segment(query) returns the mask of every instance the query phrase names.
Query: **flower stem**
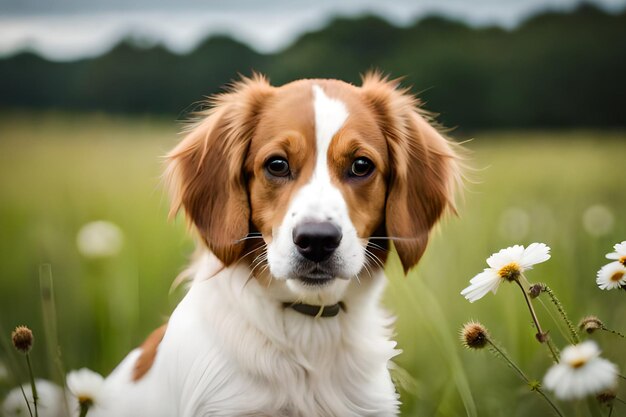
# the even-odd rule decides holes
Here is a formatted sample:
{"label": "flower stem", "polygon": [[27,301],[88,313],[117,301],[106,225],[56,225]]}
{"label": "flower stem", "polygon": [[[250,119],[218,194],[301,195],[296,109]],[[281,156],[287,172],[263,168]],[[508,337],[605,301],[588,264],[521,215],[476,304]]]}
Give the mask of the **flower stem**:
{"label": "flower stem", "polygon": [[38,395],[35,382],[34,375],[31,364],[30,357],[28,353],[25,354],[28,367],[30,381],[33,398],[33,402],[35,413],[35,417],[38,417],[38,404],[37,406],[38,400]]}
{"label": "flower stem", "polygon": [[534,309],[532,303],[521,282],[517,278],[515,281],[520,288],[529,309],[532,318],[536,328],[538,332],[536,335],[536,339],[541,343],[546,343],[555,362],[558,363],[559,361],[558,355],[553,345],[549,341],[549,335],[546,333],[544,333],[540,325],[538,318]]}
{"label": "flower stem", "polygon": [[549,404],[557,415],[563,417],[562,413],[560,411],[556,406],[544,392],[539,388],[532,389],[543,397],[545,401]]}
{"label": "flower stem", "polygon": [[34,417],[33,416],[29,401],[24,390],[23,386],[20,384],[19,386],[26,404],[30,417]]}
{"label": "flower stem", "polygon": [[89,405],[84,403],[80,403],[80,413],[79,417],[85,417],[87,414],[89,410]]}
{"label": "flower stem", "polygon": [[491,339],[486,339],[493,350],[494,355],[504,359],[509,366],[516,371],[516,372],[525,383],[530,386],[532,391],[536,392],[543,397],[545,401],[549,404],[557,415],[563,417],[563,415],[560,411],[556,406],[544,392],[542,391],[538,382],[533,383],[526,375],[508,356],[502,349],[500,349]]}
{"label": "flower stem", "polygon": [[580,338],[577,332],[575,327],[567,315],[567,314],[561,303],[558,299],[554,293],[551,288],[544,284],[543,288],[543,292],[546,292],[557,309],[561,317],[566,324],[569,330],[572,340],[573,344],[580,344]]}
{"label": "flower stem", "polygon": [[620,337],[624,339],[626,339],[626,336],[618,331],[611,329],[603,325],[601,328],[601,330],[602,330]]}
{"label": "flower stem", "polygon": [[560,356],[560,352],[558,348],[556,347],[551,339],[548,339],[546,342],[551,352],[551,354],[555,360],[557,364],[559,361]]}
{"label": "flower stem", "polygon": [[498,347],[492,340],[488,339],[489,344],[496,352],[496,356],[498,356],[505,360],[510,367],[514,369],[524,382],[531,383],[529,379],[521,369],[503,352],[503,350]]}

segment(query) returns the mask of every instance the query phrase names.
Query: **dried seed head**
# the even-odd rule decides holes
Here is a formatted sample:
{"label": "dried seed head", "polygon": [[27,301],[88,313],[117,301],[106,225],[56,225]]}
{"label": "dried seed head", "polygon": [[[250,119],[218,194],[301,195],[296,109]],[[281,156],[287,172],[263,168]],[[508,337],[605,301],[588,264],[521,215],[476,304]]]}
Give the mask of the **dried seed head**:
{"label": "dried seed head", "polygon": [[489,341],[489,334],[487,330],[481,323],[472,321],[465,324],[462,329],[460,333],[460,337],[462,342],[467,348],[474,349],[480,349],[486,346]]}
{"label": "dried seed head", "polygon": [[584,331],[590,334],[597,330],[604,328],[604,324],[597,317],[592,315],[593,316],[588,316],[582,319],[579,324],[579,328]]}
{"label": "dried seed head", "polygon": [[537,283],[539,284],[534,284],[530,286],[528,293],[531,299],[533,299],[537,297],[541,294],[541,292],[545,290],[545,285],[541,283]]}
{"label": "dried seed head", "polygon": [[597,399],[599,403],[604,404],[609,404],[609,406],[616,397],[616,395],[615,391],[609,389],[602,392],[596,395],[596,399]]}
{"label": "dried seed head", "polygon": [[541,343],[545,343],[550,339],[548,331],[542,333],[538,332],[535,336],[535,338]]}
{"label": "dried seed head", "polygon": [[28,327],[24,326],[18,326],[12,333],[12,342],[15,348],[20,352],[26,354],[31,350],[33,342],[33,333]]}

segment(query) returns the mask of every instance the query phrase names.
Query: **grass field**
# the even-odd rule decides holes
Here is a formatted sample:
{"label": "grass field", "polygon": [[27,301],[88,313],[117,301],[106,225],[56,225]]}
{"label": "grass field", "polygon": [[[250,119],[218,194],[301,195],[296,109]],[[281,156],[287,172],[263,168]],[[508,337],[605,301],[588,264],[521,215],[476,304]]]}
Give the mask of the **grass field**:
{"label": "grass field", "polygon": [[[544,242],[552,248],[552,259],[529,272],[529,280],[547,282],[557,293],[574,321],[593,312],[617,330],[626,331],[626,307],[624,291],[600,291],[595,284],[595,275],[614,243],[626,240],[626,177],[624,173],[626,133],[578,132],[520,132],[477,134],[466,146],[472,168],[457,217],[450,217],[439,227],[421,264],[404,279],[396,257],[388,265],[390,281],[384,304],[397,315],[397,339],[403,351],[397,361],[413,379],[403,394],[403,416],[549,416],[549,408],[504,365],[487,353],[464,350],[458,340],[458,329],[469,319],[481,320],[531,378],[541,379],[550,363],[545,348],[534,341],[530,319],[518,288],[504,284],[498,292],[471,305],[458,294],[485,265],[485,259],[500,248],[519,243]],[[105,374],[169,314],[182,294],[168,290],[193,249],[182,219],[167,222],[168,202],[160,184],[161,156],[176,143],[178,125],[172,120],[144,118],[130,119],[96,115],[5,113],[0,118],[0,323],[5,341],[14,325],[28,324],[37,336],[33,362],[39,376],[50,376],[52,372],[46,353],[39,285],[40,264],[52,264],[59,337],[64,365],[68,370],[86,366]],[[104,218],[120,226],[125,236],[123,249],[115,258],[96,261],[83,258],[76,249],[76,235],[83,223]],[[608,335],[596,336],[606,356],[625,369],[624,340]],[[553,309],[539,305],[539,315],[558,346],[566,345],[563,328],[552,321]],[[608,415],[592,401],[560,405],[567,415]],[[0,360],[14,364],[11,350],[0,350]],[[618,404],[614,415],[626,415],[626,405]],[[0,397],[9,385],[0,383]]]}

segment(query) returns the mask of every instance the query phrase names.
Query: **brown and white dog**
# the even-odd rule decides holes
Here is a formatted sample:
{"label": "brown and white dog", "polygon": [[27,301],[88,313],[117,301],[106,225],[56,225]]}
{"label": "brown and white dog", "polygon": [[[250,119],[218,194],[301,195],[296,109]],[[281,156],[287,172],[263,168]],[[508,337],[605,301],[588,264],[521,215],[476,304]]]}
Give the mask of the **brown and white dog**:
{"label": "brown and white dog", "polygon": [[209,111],[192,127],[182,142],[169,154],[167,175],[173,194],[173,212],[183,209],[201,238],[201,253],[191,268],[192,281],[188,292],[174,311],[167,326],[153,335],[144,346],[132,352],[106,380],[109,400],[93,415],[119,416],[397,416],[399,401],[389,374],[390,360],[398,352],[390,338],[392,318],[378,305],[385,282],[383,267],[392,239],[405,271],[416,265],[426,248],[429,232],[445,210],[450,207],[459,172],[453,148],[418,108],[418,99],[380,75],[370,73],[359,87],[336,80],[308,79],[273,88],[261,75],[236,83],[230,91],[215,98]]}

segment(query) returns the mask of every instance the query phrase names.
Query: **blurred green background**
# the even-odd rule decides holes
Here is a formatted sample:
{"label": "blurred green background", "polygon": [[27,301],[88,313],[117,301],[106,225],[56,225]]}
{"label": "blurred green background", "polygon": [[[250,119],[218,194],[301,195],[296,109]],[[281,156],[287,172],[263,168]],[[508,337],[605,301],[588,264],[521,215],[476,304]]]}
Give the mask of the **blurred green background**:
{"label": "blurred green background", "polygon": [[[34,365],[38,376],[55,377],[47,354],[39,279],[41,264],[52,265],[59,343],[66,370],[87,366],[105,375],[167,317],[183,293],[169,291],[174,278],[183,269],[194,247],[182,218],[167,222],[168,200],[161,183],[162,157],[178,140],[179,122],[186,106],[215,91],[239,73],[262,69],[277,83],[307,76],[330,76],[356,81],[359,73],[376,66],[396,76],[408,75],[407,83],[428,100],[427,108],[443,112],[442,120],[457,128],[451,135],[466,147],[469,168],[458,217],[448,217],[436,231],[422,263],[405,279],[395,256],[388,263],[389,285],[384,304],[397,316],[397,340],[403,352],[396,360],[408,373],[402,394],[403,416],[549,416],[549,408],[504,365],[486,352],[471,352],[461,346],[457,332],[470,319],[482,321],[530,377],[541,379],[550,364],[545,348],[536,343],[528,314],[518,288],[503,283],[498,293],[471,304],[459,295],[493,252],[510,245],[544,242],[552,248],[553,258],[528,273],[529,280],[547,282],[556,292],[574,321],[595,313],[611,327],[626,332],[626,308],[623,291],[600,291],[594,278],[614,244],[626,239],[626,177],[624,173],[626,110],[626,14],[608,14],[588,5],[570,14],[549,13],[534,18],[516,30],[476,29],[437,17],[401,29],[375,18],[335,21],[322,31],[306,35],[282,54],[262,55],[226,38],[213,38],[188,55],[176,56],[158,47],[147,48],[125,43],[100,58],[66,63],[49,62],[28,52],[0,60],[0,324],[5,340],[15,325],[26,324],[35,331]],[[113,257],[92,260],[79,254],[76,241],[79,228],[93,220],[108,220],[121,228],[124,240],[121,251]],[[606,334],[596,337],[606,357],[625,369],[624,340]],[[559,347],[566,345],[563,327],[553,321],[554,311],[547,301],[538,304],[540,318]],[[13,352],[0,342],[0,360],[17,372],[0,384],[0,397],[25,373]],[[607,415],[594,401],[560,404],[568,415]],[[618,404],[614,415],[626,414],[626,406]]]}
{"label": "blurred green background", "polygon": [[[528,273],[529,280],[547,282],[557,293],[574,320],[592,312],[614,327],[625,331],[626,307],[622,291],[603,292],[595,286],[595,275],[613,244],[626,237],[626,225],[622,218],[626,210],[626,179],[619,173],[626,150],[626,134],[591,131],[568,132],[505,132],[476,134],[474,140],[465,144],[473,167],[457,217],[449,217],[437,231],[422,263],[405,279],[395,256],[388,266],[390,283],[384,302],[397,316],[397,341],[404,352],[397,361],[415,379],[416,387],[403,394],[405,416],[449,416],[468,415],[511,416],[547,415],[549,409],[504,366],[485,352],[470,352],[461,347],[457,333],[463,323],[471,319],[481,320],[528,373],[540,380],[550,363],[544,348],[534,341],[530,318],[517,288],[503,283],[498,293],[471,304],[458,294],[472,276],[484,269],[486,257],[500,248],[517,243],[545,242],[552,248],[553,258]],[[65,366],[69,369],[87,366],[105,374],[169,314],[181,293],[168,294],[171,283],[184,266],[193,248],[182,218],[167,223],[168,202],[160,184],[161,155],[177,141],[176,124],[172,120],[55,113],[11,113],[0,118],[0,195],[4,196],[0,211],[2,234],[0,241],[0,318],[6,334],[15,325],[28,324],[36,333],[35,368],[40,375],[48,375],[39,289],[39,265],[52,264],[60,341]],[[76,245],[76,234],[86,222],[101,219],[109,220],[123,229],[124,245],[118,256],[96,260],[81,257]],[[605,355],[623,366],[624,341],[614,337],[599,337]],[[566,341],[546,310],[540,307],[539,313],[559,346]]]}

